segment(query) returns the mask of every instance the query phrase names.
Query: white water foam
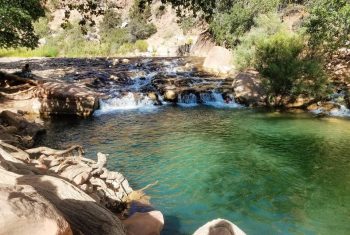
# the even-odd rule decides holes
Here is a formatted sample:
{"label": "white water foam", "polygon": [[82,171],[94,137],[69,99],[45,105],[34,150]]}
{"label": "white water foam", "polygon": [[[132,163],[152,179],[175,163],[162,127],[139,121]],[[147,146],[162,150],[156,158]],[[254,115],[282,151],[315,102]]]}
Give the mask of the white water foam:
{"label": "white water foam", "polygon": [[211,93],[201,93],[200,95],[201,101],[202,101],[204,105],[212,106],[218,108],[239,108],[243,107],[243,106],[235,102],[234,98],[232,97],[228,97],[228,99],[224,100],[222,94],[218,92],[213,92]]}
{"label": "white water foam", "polygon": [[342,117],[350,117],[350,109],[346,108],[346,106],[344,105],[340,105],[340,109],[336,110],[332,110],[330,113],[331,116]]}
{"label": "white water foam", "polygon": [[134,81],[134,84],[129,87],[137,91],[144,86],[146,86],[150,84],[154,76],[157,75],[157,72],[154,72],[147,74],[143,77],[135,77],[131,79]]}
{"label": "white water foam", "polygon": [[129,110],[133,110],[137,109],[142,110],[151,110],[155,108],[155,104],[154,106],[152,99],[151,101],[147,96],[139,95],[141,96],[136,98],[134,94],[130,92],[123,96],[117,99],[117,97],[106,100],[100,100],[100,109],[98,110],[93,114],[98,115],[114,112],[116,111]]}

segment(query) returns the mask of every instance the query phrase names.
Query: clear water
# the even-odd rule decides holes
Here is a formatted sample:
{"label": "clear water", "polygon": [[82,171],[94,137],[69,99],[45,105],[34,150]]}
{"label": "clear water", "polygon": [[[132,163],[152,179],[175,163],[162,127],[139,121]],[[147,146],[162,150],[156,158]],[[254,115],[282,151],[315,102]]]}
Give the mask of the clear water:
{"label": "clear water", "polygon": [[98,150],[110,154],[108,167],[121,172],[128,178],[133,188],[138,189],[158,179],[159,184],[146,192],[152,197],[153,205],[164,213],[166,224],[163,234],[192,234],[198,227],[215,218],[225,218],[232,221],[248,234],[350,234],[350,120],[329,118],[318,119],[308,114],[284,114],[260,112],[247,109],[216,109],[205,106],[189,108],[167,106],[153,110],[122,111],[96,116],[87,120],[58,120],[47,123],[49,130],[44,144],[59,146],[75,143],[82,143],[88,155],[94,157]]}

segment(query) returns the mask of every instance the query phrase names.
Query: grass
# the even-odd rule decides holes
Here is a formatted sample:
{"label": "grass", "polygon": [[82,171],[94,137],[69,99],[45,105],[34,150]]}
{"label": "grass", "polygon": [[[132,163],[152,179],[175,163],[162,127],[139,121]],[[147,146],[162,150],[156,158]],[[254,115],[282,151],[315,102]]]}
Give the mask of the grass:
{"label": "grass", "polygon": [[31,49],[24,48],[8,49],[0,49],[0,57],[21,57],[25,58],[30,57],[56,57],[59,55],[59,51],[55,48],[47,46],[44,46],[42,47],[31,50]]}
{"label": "grass", "polygon": [[88,57],[92,56],[95,57],[99,56],[103,57],[112,56],[122,56],[135,51],[142,52],[146,52],[148,48],[148,43],[144,40],[139,40],[134,43],[125,43],[120,46],[112,44],[84,41],[79,42],[81,43],[74,43],[73,45],[65,42],[60,44],[56,46],[46,45],[33,49],[22,48],[10,49],[0,49],[0,57],[19,57],[23,58],[36,57]]}

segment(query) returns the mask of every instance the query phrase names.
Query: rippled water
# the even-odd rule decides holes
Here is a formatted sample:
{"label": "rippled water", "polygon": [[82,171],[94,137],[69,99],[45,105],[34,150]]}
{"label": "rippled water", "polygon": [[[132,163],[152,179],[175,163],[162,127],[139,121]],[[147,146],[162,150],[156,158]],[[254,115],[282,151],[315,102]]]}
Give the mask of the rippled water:
{"label": "rippled water", "polygon": [[47,124],[49,128],[45,144],[63,145],[82,142],[89,156],[93,157],[98,150],[110,154],[108,167],[122,172],[129,180],[132,186],[136,189],[158,180],[159,184],[148,191],[154,205],[164,213],[166,221],[165,234],[190,234],[207,221],[220,217],[231,220],[248,234],[350,234],[350,120],[329,118],[317,119],[308,114],[284,114],[260,112],[244,109],[216,109],[208,107],[185,108],[168,106],[161,108],[143,111],[120,111],[115,113],[97,116],[87,120],[58,120]]}

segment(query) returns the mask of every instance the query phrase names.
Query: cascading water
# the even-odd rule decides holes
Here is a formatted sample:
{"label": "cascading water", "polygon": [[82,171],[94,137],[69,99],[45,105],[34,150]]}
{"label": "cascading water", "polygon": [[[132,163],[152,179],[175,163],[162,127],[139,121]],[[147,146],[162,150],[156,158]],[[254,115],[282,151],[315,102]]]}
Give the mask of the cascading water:
{"label": "cascading water", "polygon": [[150,110],[154,108],[155,108],[153,101],[146,96],[142,95],[137,95],[137,96],[133,93],[130,92],[125,95],[120,97],[115,97],[110,99],[104,100],[100,100],[100,109],[95,112],[95,115],[99,115],[116,111],[121,110],[130,110],[135,109]]}
{"label": "cascading water", "polygon": [[[123,65],[122,70],[116,70],[115,74],[113,70],[109,71],[112,75],[110,80],[98,83],[97,91],[110,97],[109,99],[100,100],[100,109],[95,113],[98,115],[118,110],[145,109],[155,108],[155,104],[169,104],[162,99],[160,94],[167,89],[183,90],[184,92],[178,95],[178,100],[177,104],[184,107],[192,107],[201,104],[207,105],[219,108],[232,108],[241,107],[233,101],[235,100],[226,95],[224,99],[222,94],[215,89],[222,87],[222,80],[216,78],[212,78],[205,74],[202,75],[195,71],[187,61],[183,59],[175,58],[177,59],[154,59],[142,60],[136,63]],[[187,91],[189,88],[194,90],[201,89],[201,92],[198,96],[197,92],[192,92]],[[203,86],[211,87],[203,91]],[[153,99],[148,98],[149,94]]]}
{"label": "cascading water", "polygon": [[197,100],[197,96],[195,94],[191,93],[186,93],[188,94],[179,94],[178,97],[178,105],[186,107],[190,107],[197,106],[198,104]]}
{"label": "cascading water", "polygon": [[230,107],[228,108],[237,108],[242,107],[241,105],[235,102],[234,97],[228,96],[224,99],[222,94],[214,91],[212,92],[201,93],[200,96],[201,101],[203,104],[220,108]]}
{"label": "cascading water", "polygon": [[345,104],[345,93],[341,92],[342,93],[336,93],[331,96],[331,100],[328,102],[339,106],[339,108],[335,108],[330,110],[331,111],[326,111],[321,105],[321,107],[317,109],[312,111],[313,113],[318,115],[320,114],[324,114],[337,117],[350,117],[350,109],[347,108]]}

